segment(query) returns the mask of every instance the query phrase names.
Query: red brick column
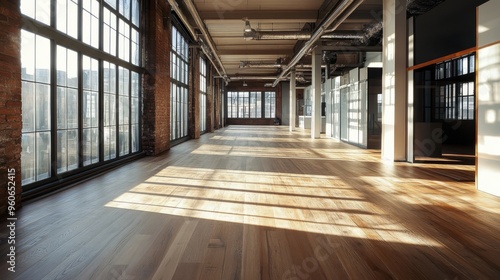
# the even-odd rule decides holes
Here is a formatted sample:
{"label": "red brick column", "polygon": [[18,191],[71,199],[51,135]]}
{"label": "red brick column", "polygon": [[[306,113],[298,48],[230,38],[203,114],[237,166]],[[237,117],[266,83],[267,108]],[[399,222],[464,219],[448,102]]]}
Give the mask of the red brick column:
{"label": "red brick column", "polygon": [[213,71],[214,71],[213,67],[209,64],[207,71],[207,132],[214,132],[215,125],[214,122],[214,111],[215,113],[214,106],[214,98],[213,81],[212,76],[213,78]]}
{"label": "red brick column", "polygon": [[216,97],[217,102],[216,100],[214,107],[215,107],[217,128],[219,129],[223,127],[223,123],[224,113],[225,108],[222,107],[223,90],[223,85],[224,81],[221,79],[217,79],[214,81],[215,85],[214,90],[214,94]]}
{"label": "red brick column", "polygon": [[146,29],[145,50],[146,73],[143,80],[144,91],[143,98],[144,109],[143,116],[143,150],[150,155],[156,155],[170,149],[170,67],[171,31],[170,8],[166,1],[160,0],[148,0],[146,4],[146,11],[144,16]]}
{"label": "red brick column", "polygon": [[[20,4],[19,0],[1,0],[0,5],[0,109],[0,216],[6,214],[9,194],[8,187],[12,187],[15,182],[16,211],[21,205],[21,141],[22,119],[21,112],[22,108],[21,99],[21,72],[20,49],[20,33],[21,27],[20,8]],[[15,176],[9,179],[9,174],[13,173],[14,170]]]}
{"label": "red brick column", "polygon": [[189,131],[191,138],[196,139],[200,138],[200,73],[200,62],[199,64],[200,56],[200,48],[193,48],[189,50],[191,55],[190,58],[190,68],[189,72],[191,79],[189,90],[189,114],[190,118],[191,118],[189,122],[190,126],[190,131]]}
{"label": "red brick column", "polygon": [[282,83],[279,83],[276,89],[276,100],[275,104],[276,106],[275,110],[276,114],[275,114],[278,119],[282,120]]}

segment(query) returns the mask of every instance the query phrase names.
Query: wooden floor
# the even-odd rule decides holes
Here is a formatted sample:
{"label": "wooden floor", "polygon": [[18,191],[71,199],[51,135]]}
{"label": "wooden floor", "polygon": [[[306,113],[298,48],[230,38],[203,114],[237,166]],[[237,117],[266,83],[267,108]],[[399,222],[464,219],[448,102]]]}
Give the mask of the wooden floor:
{"label": "wooden floor", "polygon": [[2,224],[0,279],[102,279],[106,280],[159,279],[205,280],[214,279],[314,279],[500,279],[500,198],[476,191],[473,182],[461,182],[440,174],[458,169],[464,172],[474,172],[474,166],[395,163],[381,163],[379,151],[365,150],[329,139],[313,140],[303,131],[289,133],[286,127],[263,127],[233,126],[177,146],[164,156],[144,158],[67,190],[28,204],[18,213],[16,274],[7,272],[5,239],[7,232]]}

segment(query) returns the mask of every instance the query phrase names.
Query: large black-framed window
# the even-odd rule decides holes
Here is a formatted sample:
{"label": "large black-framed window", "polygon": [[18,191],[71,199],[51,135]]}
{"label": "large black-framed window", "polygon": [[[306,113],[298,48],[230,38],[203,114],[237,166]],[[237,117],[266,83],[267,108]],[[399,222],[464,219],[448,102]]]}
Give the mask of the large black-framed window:
{"label": "large black-framed window", "polygon": [[188,120],[188,82],[189,70],[188,66],[189,60],[189,45],[187,37],[174,25],[172,27],[171,50],[170,54],[171,56],[171,91],[170,102],[171,106],[170,111],[171,120],[170,139],[175,140],[188,136],[188,129],[189,125]]}
{"label": "large black-framed window", "polygon": [[435,109],[435,119],[440,120],[475,120],[475,54],[470,54],[465,56],[440,63],[435,66],[434,72],[437,91],[435,95],[434,105]]}
{"label": "large black-framed window", "polygon": [[140,83],[141,64],[139,48],[140,29],[139,22],[140,0],[20,0],[23,23],[21,34],[22,100],[23,108],[22,149],[21,158],[23,191],[58,180],[124,157],[140,151],[139,135],[140,131],[140,108],[141,104]]}
{"label": "large black-framed window", "polygon": [[227,100],[226,104],[227,118],[275,118],[276,104],[276,93],[273,91],[227,91]]}

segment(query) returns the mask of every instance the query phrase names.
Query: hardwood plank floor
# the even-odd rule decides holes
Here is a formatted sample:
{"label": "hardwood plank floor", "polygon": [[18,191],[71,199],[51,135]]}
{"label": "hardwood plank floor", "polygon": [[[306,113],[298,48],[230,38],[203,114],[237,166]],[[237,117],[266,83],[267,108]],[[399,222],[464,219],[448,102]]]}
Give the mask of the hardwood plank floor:
{"label": "hardwood plank floor", "polygon": [[446,174],[474,172],[474,166],[396,163],[382,163],[378,151],[361,149],[330,139],[310,139],[308,132],[300,131],[289,133],[287,127],[267,126],[232,126],[179,145],[164,155],[139,160],[71,188],[27,204],[19,211],[16,232],[16,274],[8,272],[6,258],[8,233],[4,222],[1,231],[0,279],[103,279],[107,280],[158,279],[200,280],[217,279],[294,279],[500,279],[500,198],[476,191],[473,182],[455,180]]}

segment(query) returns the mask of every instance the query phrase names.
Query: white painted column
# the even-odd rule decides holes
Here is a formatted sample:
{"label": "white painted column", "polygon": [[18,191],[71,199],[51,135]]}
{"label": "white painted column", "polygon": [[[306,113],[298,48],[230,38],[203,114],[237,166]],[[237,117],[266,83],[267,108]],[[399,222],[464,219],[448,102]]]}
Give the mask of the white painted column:
{"label": "white painted column", "polygon": [[[410,162],[414,162],[414,70],[412,70],[407,73],[408,84],[407,82],[408,92],[408,122],[407,145],[407,160]],[[408,67],[414,66],[414,28],[413,23],[414,19],[413,17],[408,19]]]}
{"label": "white painted column", "polygon": [[477,124],[477,177],[476,184],[479,190],[498,196],[500,196],[500,184],[497,182],[500,177],[500,20],[498,17],[498,12],[500,8],[500,1],[489,1],[480,6],[478,10],[478,20],[477,33],[478,37],[477,70]]}
{"label": "white painted column", "polygon": [[406,130],[407,126],[407,39],[406,0],[383,0],[383,28],[384,32],[383,45],[383,70],[382,83],[383,105],[381,150],[382,154],[382,159],[388,161],[406,161],[407,134]]}
{"label": "white painted column", "polygon": [[289,107],[290,105],[289,116],[289,131],[291,132],[295,130],[295,126],[296,120],[295,115],[296,117],[296,72],[295,68],[291,70],[290,77],[290,102]]}
{"label": "white painted column", "polygon": [[312,53],[312,93],[311,91],[312,99],[312,104],[311,127],[311,138],[315,139],[320,138],[321,126],[321,72],[322,54],[322,50],[320,46],[317,46]]}

